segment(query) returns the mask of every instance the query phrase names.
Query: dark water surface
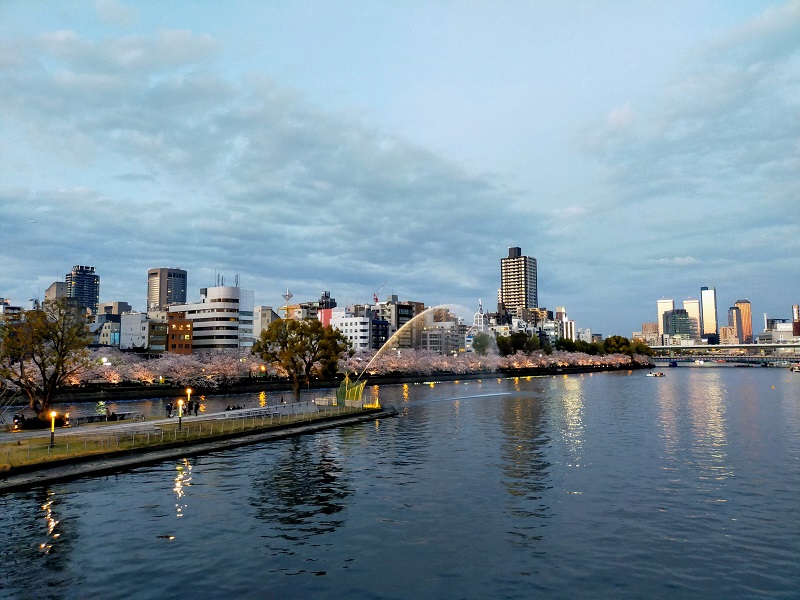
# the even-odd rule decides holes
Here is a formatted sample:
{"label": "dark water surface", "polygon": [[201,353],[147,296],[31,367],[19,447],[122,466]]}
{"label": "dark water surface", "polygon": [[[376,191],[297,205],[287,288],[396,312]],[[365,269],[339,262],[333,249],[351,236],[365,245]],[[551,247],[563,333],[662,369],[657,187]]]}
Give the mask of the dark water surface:
{"label": "dark water surface", "polygon": [[647,378],[644,373],[594,375],[385,387],[371,391],[401,411],[397,418],[146,467],[103,478],[90,478],[0,497],[0,596],[6,598],[749,598],[800,598],[800,376],[783,369],[683,369],[668,370],[666,378]]}

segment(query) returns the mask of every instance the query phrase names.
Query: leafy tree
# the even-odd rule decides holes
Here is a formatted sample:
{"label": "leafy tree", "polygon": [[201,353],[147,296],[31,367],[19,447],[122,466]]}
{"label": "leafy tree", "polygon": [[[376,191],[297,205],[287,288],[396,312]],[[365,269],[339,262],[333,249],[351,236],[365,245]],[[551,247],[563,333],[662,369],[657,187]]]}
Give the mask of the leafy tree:
{"label": "leafy tree", "polygon": [[499,336],[497,339],[497,346],[501,356],[510,356],[519,352],[529,354],[539,349],[539,342],[538,337],[532,337],[523,332],[517,332],[507,336]]}
{"label": "leafy tree", "polygon": [[479,355],[486,356],[491,349],[495,346],[493,337],[484,332],[480,332],[473,337],[472,348]]}
{"label": "leafy tree", "polygon": [[633,340],[631,343],[631,350],[633,354],[637,354],[649,356],[654,357],[655,353],[649,345],[645,343],[640,340]]}
{"label": "leafy tree", "polygon": [[299,398],[301,386],[309,384],[312,374],[320,376],[329,376],[335,374],[339,358],[350,349],[349,341],[337,330],[329,326],[325,327],[317,319],[304,320],[280,320],[272,322],[266,330],[262,331],[260,339],[253,346],[252,353],[260,357],[265,363],[274,364],[286,371],[290,377],[295,398]]}
{"label": "leafy tree", "polygon": [[7,320],[0,329],[0,377],[18,388],[28,396],[31,408],[41,417],[48,412],[58,392],[77,381],[78,376],[89,364],[87,345],[90,341],[84,316],[65,300],[45,302],[41,309],[23,311],[18,320],[12,321]]}
{"label": "leafy tree", "polygon": [[631,355],[631,344],[629,339],[622,336],[616,335],[605,339],[604,342],[604,347],[605,353],[610,354],[618,353]]}

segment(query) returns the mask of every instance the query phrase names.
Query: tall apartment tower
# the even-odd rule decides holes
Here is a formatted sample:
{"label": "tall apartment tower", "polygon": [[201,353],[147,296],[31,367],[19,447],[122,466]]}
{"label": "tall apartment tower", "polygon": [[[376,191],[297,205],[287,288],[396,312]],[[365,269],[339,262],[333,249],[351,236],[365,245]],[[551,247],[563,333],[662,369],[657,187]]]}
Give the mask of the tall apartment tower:
{"label": "tall apartment tower", "polygon": [[742,300],[737,300],[734,305],[740,312],[742,328],[740,332],[740,337],[743,343],[753,343],[752,313],[750,302],[746,299]]}
{"label": "tall apartment tower", "polygon": [[714,287],[707,287],[701,287],[701,337],[706,338],[710,336],[716,339],[718,332],[717,306],[716,291]]}
{"label": "tall apartment tower", "polygon": [[72,267],[72,271],[66,275],[65,279],[66,289],[66,294],[68,298],[76,298],[75,302],[81,307],[90,309],[93,313],[97,311],[99,300],[99,277],[95,272],[95,267],[83,266],[77,265]]}
{"label": "tall apartment tower", "polygon": [[171,304],[185,304],[187,300],[187,271],[176,268],[156,268],[148,270],[147,310],[166,310]]}
{"label": "tall apartment tower", "polygon": [[498,295],[498,302],[504,309],[518,313],[527,308],[538,308],[537,262],[534,257],[523,256],[519,247],[511,247],[507,258],[501,259],[501,285]]}

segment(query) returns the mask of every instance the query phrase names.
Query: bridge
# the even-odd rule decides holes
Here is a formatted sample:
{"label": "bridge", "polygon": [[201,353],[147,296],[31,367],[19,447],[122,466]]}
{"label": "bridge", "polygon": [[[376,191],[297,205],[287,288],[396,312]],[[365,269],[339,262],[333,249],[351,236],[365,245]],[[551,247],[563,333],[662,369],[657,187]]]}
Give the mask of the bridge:
{"label": "bridge", "polygon": [[789,366],[795,364],[800,364],[800,343],[771,343],[765,344],[698,345],[684,346],[650,346],[656,353],[654,360],[660,363],[664,363],[673,361],[679,363],[693,363],[699,360],[704,366],[716,363],[734,363],[770,366]]}

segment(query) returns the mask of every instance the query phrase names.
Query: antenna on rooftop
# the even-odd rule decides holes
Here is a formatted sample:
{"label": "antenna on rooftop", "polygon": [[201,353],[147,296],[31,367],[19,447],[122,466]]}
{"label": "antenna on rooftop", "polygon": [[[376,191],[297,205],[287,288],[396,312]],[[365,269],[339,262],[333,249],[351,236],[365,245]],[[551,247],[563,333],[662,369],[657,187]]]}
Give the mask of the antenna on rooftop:
{"label": "antenna on rooftop", "polygon": [[288,304],[289,300],[293,297],[293,295],[289,290],[287,286],[286,294],[282,294],[282,298],[284,299],[286,304],[281,308],[284,312],[284,318],[288,318],[288,311],[289,309]]}

